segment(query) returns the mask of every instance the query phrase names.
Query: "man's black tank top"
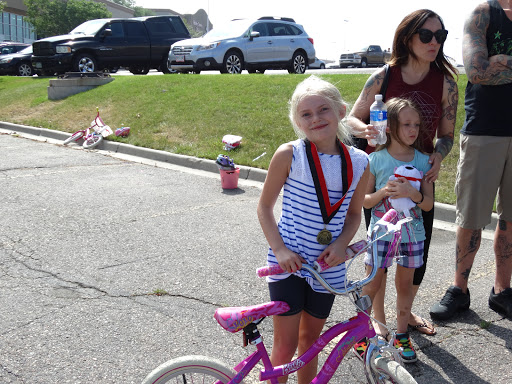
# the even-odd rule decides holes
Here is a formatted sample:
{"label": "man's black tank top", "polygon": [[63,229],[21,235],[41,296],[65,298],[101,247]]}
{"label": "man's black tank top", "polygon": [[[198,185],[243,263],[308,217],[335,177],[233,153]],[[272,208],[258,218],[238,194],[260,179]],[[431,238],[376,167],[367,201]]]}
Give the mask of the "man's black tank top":
{"label": "man's black tank top", "polygon": [[[465,102],[466,118],[460,133],[468,135],[507,136],[512,136],[512,83],[501,85],[489,85],[473,84],[468,81],[465,96]],[[490,21],[487,33],[487,46],[490,57],[499,54],[512,55],[512,22],[507,16],[500,5],[497,0],[489,0],[490,12]]]}

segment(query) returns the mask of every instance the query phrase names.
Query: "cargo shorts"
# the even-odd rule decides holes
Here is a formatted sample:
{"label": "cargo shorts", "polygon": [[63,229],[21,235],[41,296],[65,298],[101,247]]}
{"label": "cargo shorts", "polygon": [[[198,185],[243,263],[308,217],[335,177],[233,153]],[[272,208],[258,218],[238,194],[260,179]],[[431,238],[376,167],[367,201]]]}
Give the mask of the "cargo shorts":
{"label": "cargo shorts", "polygon": [[494,202],[497,195],[497,212],[500,220],[512,222],[512,137],[464,135],[460,134],[460,154],[455,185],[456,203],[456,224],[465,229],[481,229],[490,224]]}

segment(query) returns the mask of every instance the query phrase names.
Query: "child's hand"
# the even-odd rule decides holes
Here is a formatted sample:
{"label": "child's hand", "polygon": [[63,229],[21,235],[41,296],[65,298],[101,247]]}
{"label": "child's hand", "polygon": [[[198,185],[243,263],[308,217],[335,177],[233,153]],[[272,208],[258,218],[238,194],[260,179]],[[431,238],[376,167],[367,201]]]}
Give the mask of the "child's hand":
{"label": "child's hand", "polygon": [[347,261],[346,248],[339,245],[335,242],[329,244],[326,248],[320,255],[318,258],[318,261],[324,261],[331,267],[335,266],[344,262]]}
{"label": "child's hand", "polygon": [[293,273],[300,269],[305,260],[297,254],[285,247],[282,251],[274,252],[275,255],[280,267],[288,273]]}
{"label": "child's hand", "polygon": [[396,179],[388,181],[387,186],[389,191],[389,195],[391,199],[404,198],[411,198],[417,191],[406,178],[400,177]]}

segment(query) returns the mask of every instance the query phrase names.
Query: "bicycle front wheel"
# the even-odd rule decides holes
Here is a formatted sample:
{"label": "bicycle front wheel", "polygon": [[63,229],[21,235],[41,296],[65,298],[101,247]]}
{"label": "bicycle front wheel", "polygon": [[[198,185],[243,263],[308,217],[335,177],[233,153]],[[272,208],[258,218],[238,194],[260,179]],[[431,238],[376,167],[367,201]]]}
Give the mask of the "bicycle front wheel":
{"label": "bicycle front wheel", "polygon": [[83,137],[84,135],[84,131],[81,130],[74,133],[69,137],[65,140],[64,139],[63,145],[66,145],[72,142],[72,141],[76,141]]}
{"label": "bicycle front wheel", "polygon": [[373,376],[373,383],[384,384],[394,383],[397,384],[417,384],[416,380],[413,377],[402,365],[392,359],[388,357],[377,357],[371,364],[371,372]]}
{"label": "bicycle front wheel", "polygon": [[205,384],[212,383],[228,383],[234,377],[235,372],[218,360],[203,356],[185,356],[168,361],[151,372],[144,380],[142,384],[160,384],[170,382],[182,384],[199,383]]}
{"label": "bicycle front wheel", "polygon": [[103,140],[103,136],[101,135],[93,134],[86,138],[83,144],[83,147],[86,149],[91,149],[95,147]]}

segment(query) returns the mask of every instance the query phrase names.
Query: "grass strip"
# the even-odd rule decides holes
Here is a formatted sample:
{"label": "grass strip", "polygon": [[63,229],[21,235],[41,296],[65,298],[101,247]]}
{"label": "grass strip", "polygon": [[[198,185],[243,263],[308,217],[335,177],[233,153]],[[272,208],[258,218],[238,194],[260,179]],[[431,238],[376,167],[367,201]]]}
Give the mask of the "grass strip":
{"label": "grass strip", "polygon": [[[214,160],[221,153],[229,155],[237,164],[267,169],[272,155],[280,144],[296,139],[288,118],[288,101],[297,84],[309,75],[275,75],[267,76],[255,74],[239,76],[217,75],[116,76],[115,81],[88,91],[57,101],[47,100],[48,78],[0,77],[0,120],[8,122],[64,131],[71,133],[89,125],[99,106],[102,119],[115,130],[123,125],[131,127],[130,137],[120,139],[112,135],[107,139],[129,143],[133,145]],[[459,150],[459,132],[464,119],[464,92],[467,80],[466,75],[460,75],[458,80],[459,90],[459,100],[454,148],[443,162],[439,179],[436,183],[436,201],[451,204],[455,203],[454,186]],[[370,75],[364,74],[326,74],[321,76],[337,86],[345,100],[352,106]],[[242,144],[238,149],[228,152],[223,149],[222,137],[227,134],[243,136]]]}

